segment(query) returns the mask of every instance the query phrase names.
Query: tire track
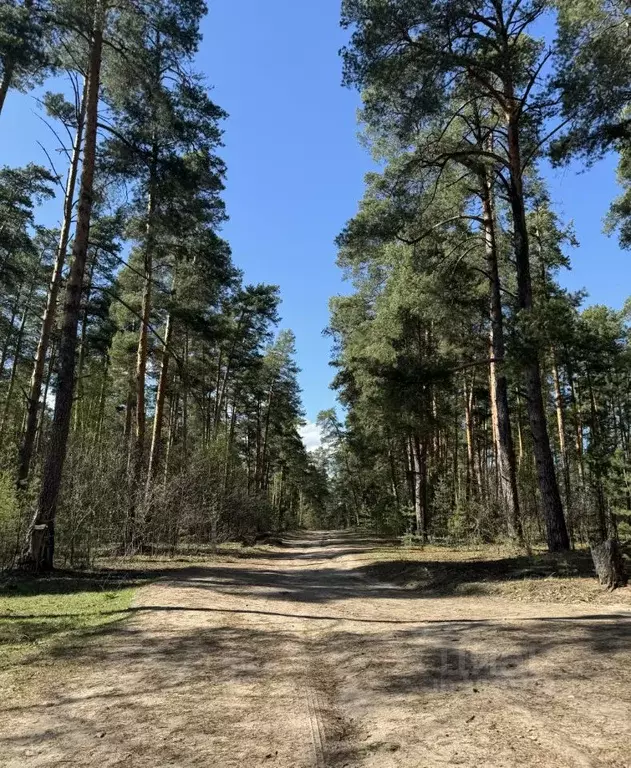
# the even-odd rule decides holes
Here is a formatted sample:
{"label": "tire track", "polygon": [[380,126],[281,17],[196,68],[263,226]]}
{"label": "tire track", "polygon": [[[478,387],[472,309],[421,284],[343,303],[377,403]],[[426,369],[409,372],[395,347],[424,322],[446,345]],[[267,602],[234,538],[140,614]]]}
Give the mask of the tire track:
{"label": "tire track", "polygon": [[327,745],[326,732],[321,713],[322,709],[319,694],[313,689],[307,686],[305,694],[307,702],[309,723],[313,749],[314,763],[314,768],[327,768]]}

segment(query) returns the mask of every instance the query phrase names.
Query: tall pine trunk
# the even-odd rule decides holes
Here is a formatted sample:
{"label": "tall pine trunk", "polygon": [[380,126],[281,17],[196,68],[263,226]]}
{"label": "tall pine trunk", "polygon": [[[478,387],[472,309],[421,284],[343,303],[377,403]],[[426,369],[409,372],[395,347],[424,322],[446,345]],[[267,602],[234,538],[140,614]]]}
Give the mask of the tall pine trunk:
{"label": "tall pine trunk", "polygon": [[518,494],[515,451],[510,418],[507,378],[503,372],[505,353],[504,326],[496,237],[492,182],[486,173],[482,180],[483,194],[483,216],[486,260],[490,283],[490,318],[491,322],[490,339],[491,362],[490,366],[493,424],[498,462],[499,488],[502,503],[505,509],[507,528],[509,537],[520,542],[523,540]]}
{"label": "tall pine trunk", "polygon": [[591,374],[587,373],[587,382],[590,411],[589,429],[590,443],[589,449],[591,454],[595,455],[596,459],[590,462],[590,480],[595,496],[596,502],[589,534],[590,541],[596,540],[600,543],[606,540],[609,535],[610,522],[607,510],[607,506],[603,484],[603,471],[597,457],[602,453],[601,444],[601,421],[599,417]]}
{"label": "tall pine trunk", "polygon": [[0,84],[0,114],[1,114],[5,103],[6,97],[12,81],[15,67],[14,62],[10,61],[6,64]]}
{"label": "tall pine trunk", "polygon": [[36,438],[34,448],[34,453],[39,454],[41,450],[41,446],[43,442],[43,432],[45,427],[48,399],[48,395],[51,386],[51,382],[56,365],[57,353],[57,345],[53,342],[50,349],[49,362],[48,369],[45,376],[42,402],[38,417],[38,424],[36,432]]}
{"label": "tall pine trunk", "polygon": [[101,448],[107,393],[107,389],[109,369],[109,355],[106,353],[104,360],[101,386],[99,396],[97,418],[95,440],[97,447]]}
{"label": "tall pine trunk", "polygon": [[411,450],[413,463],[414,485],[414,504],[417,535],[424,544],[427,538],[428,519],[427,518],[427,441],[415,435],[411,440]]}
{"label": "tall pine trunk", "polygon": [[11,313],[6,334],[0,355],[0,379],[2,379],[6,362],[9,352],[10,345],[15,327],[15,323],[20,305],[22,286],[19,286],[17,293],[16,298],[11,307]]}
{"label": "tall pine trunk", "polygon": [[92,208],[97,139],[98,110],[103,41],[104,8],[101,0],[96,0],[94,20],[91,43],[86,106],[86,127],[84,157],[72,262],[66,288],[63,321],[60,341],[57,386],[54,414],[44,467],[37,509],[28,533],[24,563],[39,570],[53,569],[55,536],[55,521],[65,459],[73,404],[75,364],[77,337],[83,282],[88,250]]}
{"label": "tall pine trunk", "polygon": [[571,411],[574,423],[574,437],[578,472],[580,485],[584,485],[584,452],[583,443],[584,439],[583,432],[583,426],[581,412],[581,407],[578,389],[572,368],[568,365],[567,370],[567,377],[570,389],[570,395]]}
{"label": "tall pine trunk", "polygon": [[474,410],[474,402],[475,374],[472,378],[470,386],[465,376],[464,385],[465,421],[467,451],[466,478],[466,500],[477,499],[482,495],[481,481],[476,460],[475,449]]}
{"label": "tall pine trunk", "polygon": [[89,314],[89,304],[91,296],[93,280],[98,258],[98,249],[96,249],[88,269],[88,275],[84,289],[85,294],[83,304],[83,312],[80,320],[79,347],[77,370],[76,395],[76,404],[74,412],[74,419],[73,432],[77,432],[82,431],[82,427],[85,420],[84,407],[84,384],[83,382],[85,367],[87,347],[87,337]]}
{"label": "tall pine trunk", "polygon": [[[152,143],[148,183],[147,219],[143,261],[144,266],[141,317],[136,357],[135,382],[136,406],[136,418],[133,448],[131,501],[129,511],[127,545],[135,549],[138,532],[136,515],[138,504],[142,504],[144,497],[141,484],[144,466],[146,434],[146,398],[145,393],[148,351],[149,328],[152,305],[153,263],[155,239],[155,222],[157,210],[157,180],[160,149],[158,141],[157,114],[157,106],[154,100],[152,111]],[[155,86],[162,83],[160,43],[160,35],[159,30],[156,34],[156,53]]]}
{"label": "tall pine trunk", "polygon": [[135,392],[136,398],[133,473],[133,480],[137,489],[142,475],[146,430],[146,414],[145,391],[148,350],[148,336],[152,297],[153,265],[152,242],[153,219],[155,210],[155,197],[151,193],[149,205],[149,220],[147,226],[148,231],[144,259],[143,287],[141,317],[136,357],[135,382]]}
{"label": "tall pine trunk", "polygon": [[[527,411],[530,425],[539,488],[549,550],[554,552],[568,550],[570,545],[549,437],[542,387],[539,351],[535,341],[528,337],[524,351],[523,372]],[[523,325],[527,327],[532,317],[533,301],[530,265],[530,248],[527,227],[522,174],[523,170],[521,156],[518,115],[513,111],[508,118],[508,148],[510,171],[510,200],[514,229],[514,246],[518,294],[518,304]],[[532,330],[527,328],[528,336]]]}
{"label": "tall pine trunk", "polygon": [[556,350],[552,349],[552,372],[554,391],[559,447],[565,492],[565,501],[568,512],[568,521],[572,521],[569,512],[571,504],[572,491],[571,484],[570,460],[566,437],[566,422],[564,401],[561,383],[559,368],[557,360]]}
{"label": "tall pine trunk", "polygon": [[65,263],[73,214],[75,189],[80,160],[86,107],[88,80],[86,79],[68,174],[65,193],[63,222],[44,313],[29,388],[27,404],[26,424],[19,457],[18,482],[22,487],[28,480],[37,430],[39,407],[46,360],[57,309],[58,296],[61,285],[63,268]]}
{"label": "tall pine trunk", "polygon": [[263,432],[259,476],[260,487],[256,490],[267,490],[267,461],[269,438],[269,433],[273,399],[275,382],[271,382],[270,389],[268,396],[265,419]]}
{"label": "tall pine trunk", "polygon": [[17,372],[21,357],[25,329],[28,317],[28,307],[32,294],[32,289],[27,298],[26,303],[27,307],[23,312],[19,327],[14,350],[9,385],[5,397],[5,401],[2,416],[0,420],[0,440],[3,439],[9,418],[9,414],[14,391]]}
{"label": "tall pine trunk", "polygon": [[[173,336],[173,316],[170,310],[165,325],[160,373],[157,391],[150,452],[147,485],[147,489],[149,493],[151,483],[158,469],[161,455],[162,443],[162,431],[169,372],[170,350],[171,341]],[[172,292],[172,296],[175,292],[175,277]]]}

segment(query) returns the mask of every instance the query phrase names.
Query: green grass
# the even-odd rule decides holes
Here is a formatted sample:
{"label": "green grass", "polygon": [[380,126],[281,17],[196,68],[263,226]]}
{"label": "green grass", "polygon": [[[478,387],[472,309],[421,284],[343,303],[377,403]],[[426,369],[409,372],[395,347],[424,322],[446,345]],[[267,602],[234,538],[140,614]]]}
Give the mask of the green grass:
{"label": "green grass", "polygon": [[106,580],[97,576],[85,576],[69,573],[43,578],[19,577],[8,578],[0,584],[0,668],[11,666],[33,651],[44,650],[64,638],[64,643],[86,632],[121,619],[131,605],[138,583],[129,579]]}

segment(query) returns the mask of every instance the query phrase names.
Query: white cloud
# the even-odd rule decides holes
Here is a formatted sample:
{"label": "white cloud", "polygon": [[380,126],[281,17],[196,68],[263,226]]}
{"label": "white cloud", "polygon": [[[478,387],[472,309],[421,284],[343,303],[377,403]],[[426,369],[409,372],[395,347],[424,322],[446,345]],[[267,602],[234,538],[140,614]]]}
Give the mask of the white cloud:
{"label": "white cloud", "polygon": [[308,421],[307,424],[300,429],[300,435],[307,450],[308,451],[313,451],[320,447],[322,442],[322,437],[320,429],[317,424]]}

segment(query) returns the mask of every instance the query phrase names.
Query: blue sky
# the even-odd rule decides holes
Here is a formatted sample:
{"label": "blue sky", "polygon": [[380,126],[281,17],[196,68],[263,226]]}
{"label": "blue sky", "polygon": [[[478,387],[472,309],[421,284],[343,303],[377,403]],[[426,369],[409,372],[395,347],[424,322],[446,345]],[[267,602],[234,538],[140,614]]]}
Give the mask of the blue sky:
{"label": "blue sky", "polygon": [[[283,327],[291,327],[296,334],[306,417],[313,421],[320,410],[334,405],[334,393],[330,391],[329,342],[321,333],[328,322],[328,297],[346,290],[335,264],[334,238],[355,210],[363,192],[363,176],[372,163],[357,139],[357,95],[341,87],[341,64],[337,53],[346,38],[339,26],[339,0],[210,0],[210,12],[203,26],[204,39],[197,64],[214,86],[214,99],[229,112],[223,154],[228,166],[226,199],[230,220],[223,232],[232,245],[235,261],[245,272],[247,281],[276,283],[281,286]],[[578,176],[573,168],[547,174],[556,208],[566,221],[573,220],[581,247],[572,254],[573,270],[561,279],[572,290],[588,286],[591,301],[620,307],[630,292],[630,255],[619,250],[616,240],[602,235],[602,220],[613,197],[617,194],[613,157]],[[46,158],[36,141],[53,148],[57,142],[37,116],[33,97],[10,93],[0,123],[0,164],[19,165],[34,159],[45,164]]]}
{"label": "blue sky", "polygon": [[296,333],[305,408],[309,419],[315,421],[318,411],[334,405],[334,393],[330,391],[329,340],[321,335],[328,322],[328,297],[344,290],[335,261],[334,238],[353,214],[363,193],[363,178],[372,163],[357,141],[356,112],[359,102],[356,94],[341,87],[341,65],[338,53],[346,38],[339,26],[340,0],[239,0],[212,0],[204,29],[204,42],[198,64],[215,86],[214,97],[231,115],[226,127],[224,156],[228,164],[227,207],[231,219],[225,230],[238,264],[245,269],[248,280],[278,283],[282,289],[282,322]]}

